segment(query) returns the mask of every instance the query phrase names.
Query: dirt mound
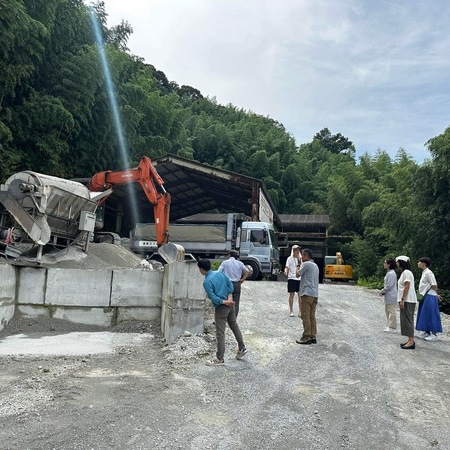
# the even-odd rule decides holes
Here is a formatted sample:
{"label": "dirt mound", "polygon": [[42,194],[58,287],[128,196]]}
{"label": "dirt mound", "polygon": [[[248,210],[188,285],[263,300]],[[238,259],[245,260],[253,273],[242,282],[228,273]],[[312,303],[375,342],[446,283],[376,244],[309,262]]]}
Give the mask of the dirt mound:
{"label": "dirt mound", "polygon": [[69,268],[78,269],[98,269],[107,268],[111,269],[120,268],[141,268],[141,264],[142,260],[139,256],[127,249],[118,245],[107,243],[91,243],[86,253],[80,249],[75,247],[71,247],[54,253],[50,253],[43,256],[40,266],[45,267]]}

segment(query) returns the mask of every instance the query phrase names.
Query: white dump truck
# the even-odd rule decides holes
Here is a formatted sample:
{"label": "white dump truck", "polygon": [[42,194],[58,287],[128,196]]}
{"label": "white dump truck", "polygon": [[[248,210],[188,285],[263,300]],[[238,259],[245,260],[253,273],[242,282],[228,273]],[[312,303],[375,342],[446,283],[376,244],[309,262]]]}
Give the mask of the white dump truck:
{"label": "white dump truck", "polygon": [[[280,255],[277,234],[272,223],[252,221],[245,221],[242,214],[231,213],[226,215],[226,222],[196,223],[171,223],[169,229],[169,242],[183,246],[186,253],[191,254],[196,258],[223,259],[231,249],[237,250],[241,261],[252,269],[252,274],[249,279],[254,280],[259,279],[266,275],[272,278],[277,276],[280,271]],[[157,243],[155,237],[155,229],[153,224],[138,223],[130,233],[130,249],[135,252],[147,257],[157,251]]]}

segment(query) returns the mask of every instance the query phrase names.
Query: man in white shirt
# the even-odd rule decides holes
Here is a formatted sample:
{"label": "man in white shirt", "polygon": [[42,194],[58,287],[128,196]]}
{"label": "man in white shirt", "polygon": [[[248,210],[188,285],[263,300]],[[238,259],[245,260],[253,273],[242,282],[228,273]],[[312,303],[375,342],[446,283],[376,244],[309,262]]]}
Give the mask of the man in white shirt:
{"label": "man in white shirt", "polygon": [[300,281],[300,277],[299,273],[302,262],[301,260],[300,251],[301,249],[299,245],[293,245],[291,251],[291,255],[287,259],[284,272],[288,279],[287,282],[287,288],[289,295],[288,303],[289,302],[290,317],[294,317],[293,305],[295,294],[298,296],[299,312],[298,314],[300,318],[301,303],[301,299],[299,293]]}
{"label": "man in white shirt", "polygon": [[229,257],[227,260],[223,261],[218,270],[223,271],[228,277],[231,281],[234,289],[233,294],[233,299],[235,303],[235,313],[237,318],[239,310],[239,305],[241,290],[241,285],[250,274],[250,270],[238,259],[238,252],[235,250],[231,250],[229,253]]}

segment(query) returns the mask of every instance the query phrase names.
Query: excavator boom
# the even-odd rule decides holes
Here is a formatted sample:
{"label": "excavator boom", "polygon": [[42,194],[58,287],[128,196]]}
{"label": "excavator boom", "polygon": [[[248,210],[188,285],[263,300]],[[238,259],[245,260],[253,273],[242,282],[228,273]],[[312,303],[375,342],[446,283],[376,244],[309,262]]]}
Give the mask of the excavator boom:
{"label": "excavator boom", "polygon": [[[115,186],[136,183],[140,184],[149,202],[153,205],[155,222],[156,235],[158,246],[168,243],[169,235],[169,222],[171,197],[164,187],[164,182],[153,166],[150,158],[143,156],[140,161],[139,165],[135,168],[116,171],[105,171],[96,173],[90,180],[88,184],[89,190],[93,192],[101,192],[109,189],[113,190]],[[106,201],[107,196],[101,200]]]}

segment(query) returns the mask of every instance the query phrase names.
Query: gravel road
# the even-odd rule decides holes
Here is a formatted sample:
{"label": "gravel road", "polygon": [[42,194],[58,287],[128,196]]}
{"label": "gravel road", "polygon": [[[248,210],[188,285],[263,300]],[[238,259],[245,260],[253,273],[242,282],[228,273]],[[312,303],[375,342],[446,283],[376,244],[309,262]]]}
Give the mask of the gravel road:
{"label": "gravel road", "polygon": [[[227,334],[226,363],[224,367],[211,367],[204,365],[215,349],[214,335],[183,336],[170,346],[164,345],[156,324],[136,323],[125,324],[107,331],[140,334],[133,344],[117,347],[113,353],[56,356],[16,354],[0,356],[0,447],[6,449],[132,449],[376,449],[450,449],[450,336],[445,332],[435,343],[417,339],[416,350],[402,350],[399,346],[405,339],[398,333],[384,333],[384,305],[377,292],[351,285],[321,284],[318,311],[318,345],[301,346],[295,343],[301,332],[300,318],[288,316],[286,283],[261,281],[243,283],[239,321],[249,352],[243,361],[234,360],[235,344],[231,332]],[[22,332],[39,340],[43,333],[54,334],[73,332],[75,327],[60,321],[49,323],[20,318],[0,334],[0,349],[9,335]],[[212,331],[212,317],[209,310],[206,329]],[[79,332],[96,330],[78,327]]]}

